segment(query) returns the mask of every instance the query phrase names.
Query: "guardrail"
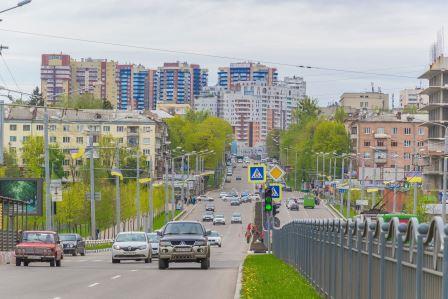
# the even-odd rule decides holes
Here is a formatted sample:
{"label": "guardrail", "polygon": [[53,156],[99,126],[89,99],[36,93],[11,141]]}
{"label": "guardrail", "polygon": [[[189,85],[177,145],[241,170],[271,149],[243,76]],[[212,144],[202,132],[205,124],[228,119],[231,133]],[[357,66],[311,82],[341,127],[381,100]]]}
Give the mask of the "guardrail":
{"label": "guardrail", "polygon": [[407,298],[448,298],[448,245],[448,228],[440,217],[436,217],[428,224],[419,224],[417,218],[412,218],[408,224],[400,223],[398,218],[394,218],[388,223],[380,219],[376,222],[356,220],[296,220],[273,232],[273,254],[294,267],[302,274],[323,294],[329,298]]}
{"label": "guardrail", "polygon": [[106,239],[92,240],[89,239],[85,240],[86,247],[87,246],[92,246],[96,245],[103,244],[113,243],[115,241],[112,239]]}

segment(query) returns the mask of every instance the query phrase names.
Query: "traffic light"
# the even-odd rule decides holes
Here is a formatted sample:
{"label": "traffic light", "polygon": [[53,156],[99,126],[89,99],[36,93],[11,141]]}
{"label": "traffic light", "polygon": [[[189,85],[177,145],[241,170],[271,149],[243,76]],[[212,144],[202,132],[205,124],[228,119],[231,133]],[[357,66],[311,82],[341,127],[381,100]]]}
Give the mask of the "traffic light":
{"label": "traffic light", "polygon": [[264,198],[265,204],[265,211],[268,212],[272,211],[273,210],[272,195],[272,191],[269,187],[265,189],[265,194]]}
{"label": "traffic light", "polygon": [[278,211],[279,207],[277,205],[273,205],[273,215],[275,218],[275,215],[279,213],[279,209]]}

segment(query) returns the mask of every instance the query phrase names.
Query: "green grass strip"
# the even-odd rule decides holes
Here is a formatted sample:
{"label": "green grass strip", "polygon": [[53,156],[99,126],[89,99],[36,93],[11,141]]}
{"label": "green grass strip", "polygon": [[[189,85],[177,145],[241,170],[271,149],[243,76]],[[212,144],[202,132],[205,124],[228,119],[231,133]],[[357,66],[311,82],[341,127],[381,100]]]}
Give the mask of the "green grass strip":
{"label": "green grass strip", "polygon": [[295,298],[299,299],[304,298],[304,299],[321,298],[317,291],[312,287],[310,283],[299,274],[296,270],[279,259],[272,255],[248,255],[244,261],[241,296],[242,299],[272,299]]}

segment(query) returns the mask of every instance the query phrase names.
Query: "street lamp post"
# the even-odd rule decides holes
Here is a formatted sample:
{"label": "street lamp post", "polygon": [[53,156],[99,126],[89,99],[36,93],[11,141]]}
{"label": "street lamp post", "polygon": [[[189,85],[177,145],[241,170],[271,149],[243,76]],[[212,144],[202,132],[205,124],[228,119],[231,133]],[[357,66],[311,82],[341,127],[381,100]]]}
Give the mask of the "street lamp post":
{"label": "street lamp post", "polygon": [[136,174],[136,197],[135,202],[136,206],[137,218],[137,229],[140,230],[141,228],[141,215],[140,196],[140,181],[139,183],[140,175],[140,152],[138,148],[137,147],[136,160],[137,158],[136,165],[136,169],[137,167]]}
{"label": "street lamp post", "polygon": [[30,3],[33,0],[21,0],[23,1],[19,1],[16,6],[11,7],[0,11],[0,13],[3,13],[20,7]]}
{"label": "street lamp post", "polygon": [[[120,181],[120,177],[116,175],[115,179],[116,187],[116,211],[115,213],[116,217],[117,233],[120,233],[121,229],[121,206]],[[116,166],[118,170],[120,166],[119,163],[119,153],[118,142],[116,142],[115,165],[116,163],[115,168]]]}
{"label": "street lamp post", "polygon": [[352,171],[352,159],[350,159],[349,162],[349,184],[348,188],[347,205],[347,218],[351,217],[350,216],[350,212],[351,198],[351,189]]}
{"label": "street lamp post", "polygon": [[90,191],[91,213],[91,236],[93,240],[97,240],[96,228],[95,207],[95,187],[94,166],[94,158],[93,137],[93,132],[92,127],[89,131],[89,139],[90,155],[89,159],[90,159]]}
{"label": "street lamp post", "polygon": [[[52,230],[52,211],[51,207],[52,201],[51,203],[50,184],[50,177],[49,154],[49,136],[48,127],[49,117],[46,103],[45,101],[44,110],[44,156],[45,176],[46,192],[45,196],[46,210],[46,230]],[[2,115],[3,117],[3,112]]]}

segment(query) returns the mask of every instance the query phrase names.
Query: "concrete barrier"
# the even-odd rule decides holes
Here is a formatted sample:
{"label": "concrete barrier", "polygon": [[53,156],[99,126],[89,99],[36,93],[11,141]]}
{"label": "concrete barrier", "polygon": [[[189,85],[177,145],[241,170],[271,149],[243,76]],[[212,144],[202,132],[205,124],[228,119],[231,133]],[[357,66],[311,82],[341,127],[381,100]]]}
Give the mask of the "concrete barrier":
{"label": "concrete barrier", "polygon": [[13,252],[0,252],[0,265],[3,265],[12,263],[14,258]]}

